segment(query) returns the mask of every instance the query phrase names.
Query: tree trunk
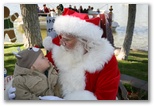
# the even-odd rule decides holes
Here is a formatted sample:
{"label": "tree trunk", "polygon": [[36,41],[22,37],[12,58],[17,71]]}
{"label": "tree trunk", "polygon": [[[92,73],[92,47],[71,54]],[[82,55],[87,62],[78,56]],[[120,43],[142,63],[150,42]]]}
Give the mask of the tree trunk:
{"label": "tree trunk", "polygon": [[[114,48],[114,40],[112,32],[112,19],[113,11],[112,13],[113,9],[111,5],[109,9],[111,11],[108,13],[108,17],[106,21],[106,32],[107,38]],[[108,22],[107,23],[107,21],[108,21]]]}
{"label": "tree trunk", "polygon": [[23,25],[25,33],[26,39],[25,43],[24,44],[24,45],[26,48],[29,47],[37,45],[37,46],[42,47],[42,38],[40,30],[40,26],[38,17],[37,8],[37,4],[20,4],[21,12],[21,14],[23,18]]}
{"label": "tree trunk", "polygon": [[[112,24],[111,26],[112,22],[112,12],[109,12],[108,15],[109,16],[106,21],[106,33],[108,41],[111,43],[114,48],[114,41],[112,31]],[[108,22],[107,23],[107,21],[108,21]]]}
{"label": "tree trunk", "polygon": [[136,8],[136,4],[129,4],[128,19],[126,33],[123,45],[117,58],[119,60],[127,60],[128,58],[129,53],[132,41],[134,29],[135,22]]}

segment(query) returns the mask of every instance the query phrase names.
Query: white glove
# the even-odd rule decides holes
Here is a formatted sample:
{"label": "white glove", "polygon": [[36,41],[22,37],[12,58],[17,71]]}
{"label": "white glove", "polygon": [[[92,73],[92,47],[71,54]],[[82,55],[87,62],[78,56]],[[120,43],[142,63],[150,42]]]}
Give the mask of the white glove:
{"label": "white glove", "polygon": [[15,98],[15,94],[16,88],[11,86],[8,91],[8,94],[9,100],[13,100]]}
{"label": "white glove", "polygon": [[65,100],[56,96],[40,96],[38,97],[42,100]]}

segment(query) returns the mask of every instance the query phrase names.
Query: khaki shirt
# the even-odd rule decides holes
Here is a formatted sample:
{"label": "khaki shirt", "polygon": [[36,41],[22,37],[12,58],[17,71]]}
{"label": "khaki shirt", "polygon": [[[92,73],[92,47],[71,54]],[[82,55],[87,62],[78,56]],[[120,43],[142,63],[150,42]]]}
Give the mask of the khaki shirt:
{"label": "khaki shirt", "polygon": [[[39,100],[39,96],[55,95],[54,93],[55,91],[57,96],[58,94],[60,97],[60,91],[59,84],[57,84],[58,80],[58,74],[56,70],[55,70],[53,66],[52,65],[48,71],[48,77],[44,74],[40,73],[39,71],[35,71],[25,68],[19,67],[17,64],[15,65],[14,78],[12,86],[16,88],[15,96],[16,94],[16,100]],[[56,85],[56,89],[55,87]]]}

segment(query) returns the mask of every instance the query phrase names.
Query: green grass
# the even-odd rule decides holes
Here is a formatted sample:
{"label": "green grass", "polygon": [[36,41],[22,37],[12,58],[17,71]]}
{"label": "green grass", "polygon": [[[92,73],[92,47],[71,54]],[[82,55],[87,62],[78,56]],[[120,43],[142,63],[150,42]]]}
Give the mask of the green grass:
{"label": "green grass", "polygon": [[[128,60],[124,61],[126,60],[118,61],[119,67],[120,70],[122,74],[124,74],[132,76],[143,80],[148,81],[148,52],[140,51],[131,51],[128,57]],[[24,48],[23,44],[4,44],[4,66],[7,70],[8,71],[8,75],[12,75],[14,70],[14,66],[16,61],[15,57],[12,53],[13,51],[17,51],[17,47],[20,47],[21,49],[25,49]],[[46,52],[44,51],[43,51],[44,53]]]}
{"label": "green grass", "polygon": [[125,60],[119,61],[118,60],[120,70],[122,74],[126,74],[137,78],[140,79],[147,81],[148,81],[148,52],[144,51],[130,51],[130,53],[128,57],[128,60],[124,61]]}
{"label": "green grass", "polygon": [[10,75],[12,75],[14,70],[14,66],[16,62],[16,59],[13,53],[11,52],[17,52],[17,47],[21,47],[19,48],[24,49],[23,44],[4,44],[4,66],[7,70],[7,74]]}
{"label": "green grass", "polygon": [[[4,67],[6,68],[8,76],[9,75],[13,75],[14,68],[16,61],[16,59],[13,53],[11,52],[18,52],[17,49],[19,46],[21,50],[25,49],[24,46],[24,44],[4,44]],[[46,52],[43,48],[42,50],[45,55]]]}

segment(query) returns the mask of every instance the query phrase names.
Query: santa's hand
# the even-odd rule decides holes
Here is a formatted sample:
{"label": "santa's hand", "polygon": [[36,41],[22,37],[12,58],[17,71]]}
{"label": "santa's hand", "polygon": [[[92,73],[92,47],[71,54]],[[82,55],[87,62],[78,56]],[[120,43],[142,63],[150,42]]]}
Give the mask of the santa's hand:
{"label": "santa's hand", "polygon": [[15,94],[16,88],[11,86],[8,91],[8,96],[10,101],[11,100],[15,99]]}
{"label": "santa's hand", "polygon": [[56,96],[39,96],[40,100],[65,100]]}

